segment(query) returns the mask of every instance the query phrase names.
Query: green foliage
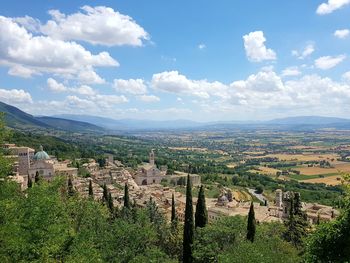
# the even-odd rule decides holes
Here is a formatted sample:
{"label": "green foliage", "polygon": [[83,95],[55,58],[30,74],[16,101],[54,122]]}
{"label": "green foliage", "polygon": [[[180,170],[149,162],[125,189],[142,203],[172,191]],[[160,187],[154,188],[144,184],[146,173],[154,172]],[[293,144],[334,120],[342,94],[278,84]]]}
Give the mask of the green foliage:
{"label": "green foliage", "polygon": [[254,208],[253,202],[251,202],[250,209],[248,215],[247,230],[247,234],[246,236],[248,241],[254,242],[255,235],[256,229],[256,224]]}
{"label": "green foliage", "polygon": [[236,216],[234,217],[226,217],[208,225],[204,228],[197,228],[193,248],[193,252],[194,262],[199,262],[203,263],[212,262],[235,262],[239,263],[282,262],[300,262],[297,250],[291,245],[280,238],[285,228],[279,223],[268,223],[258,224],[255,240],[251,242],[246,239],[246,234],[245,229],[247,220],[243,217]]}
{"label": "green foliage", "polygon": [[306,262],[349,262],[350,256],[350,211],[349,192],[348,192],[343,210],[340,216],[335,220],[330,222],[320,223],[317,227],[315,232],[308,237],[306,244],[306,251],[305,256]]}
{"label": "green foliage", "polygon": [[184,225],[183,246],[183,258],[182,258],[184,263],[188,263],[192,262],[192,247],[194,236],[194,226],[192,196],[192,186],[191,181],[189,173],[187,177],[186,196],[185,217]]}
{"label": "green foliage", "polygon": [[196,206],[195,217],[195,224],[196,228],[199,227],[205,227],[208,222],[208,215],[205,201],[205,197],[203,185],[200,188],[198,195],[198,198]]}

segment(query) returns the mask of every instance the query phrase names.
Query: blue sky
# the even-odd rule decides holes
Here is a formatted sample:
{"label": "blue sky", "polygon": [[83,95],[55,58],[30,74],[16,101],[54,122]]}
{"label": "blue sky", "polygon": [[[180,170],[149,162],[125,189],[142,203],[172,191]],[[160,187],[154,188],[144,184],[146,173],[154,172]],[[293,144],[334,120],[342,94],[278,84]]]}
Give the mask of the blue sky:
{"label": "blue sky", "polygon": [[350,112],[350,0],[236,1],[154,1],[38,1],[5,1],[0,8],[0,100],[37,115],[48,115],[68,113],[106,116],[118,119],[125,118],[150,119],[190,119],[199,121],[234,120],[252,120],[301,115],[316,115],[348,117]]}

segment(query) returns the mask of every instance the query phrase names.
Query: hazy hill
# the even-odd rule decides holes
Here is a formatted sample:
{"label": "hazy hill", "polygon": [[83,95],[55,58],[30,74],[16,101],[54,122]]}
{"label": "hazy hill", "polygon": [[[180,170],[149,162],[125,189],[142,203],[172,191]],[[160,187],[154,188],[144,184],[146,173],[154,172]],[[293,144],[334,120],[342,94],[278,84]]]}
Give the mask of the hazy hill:
{"label": "hazy hill", "polygon": [[298,116],[296,117],[291,117],[276,119],[269,121],[267,121],[267,123],[272,124],[295,125],[307,124],[310,125],[322,125],[339,124],[343,124],[347,123],[350,124],[350,120],[348,119],[332,117],[311,116]]}
{"label": "hazy hill", "polygon": [[53,116],[56,117],[78,121],[88,122],[93,124],[113,130],[141,130],[164,129],[177,129],[186,128],[199,127],[205,125],[205,123],[203,123],[187,120],[158,121],[152,120],[125,119],[116,120],[116,119],[95,116],[85,115],[78,115],[64,114],[62,115],[57,115]]}
{"label": "hazy hill", "polygon": [[25,112],[15,107],[2,102],[0,102],[0,112],[5,112],[5,119],[7,126],[12,128],[23,129],[56,129],[68,131],[73,132],[100,132],[105,129],[89,123],[70,120],[60,118],[46,117],[36,117]]}

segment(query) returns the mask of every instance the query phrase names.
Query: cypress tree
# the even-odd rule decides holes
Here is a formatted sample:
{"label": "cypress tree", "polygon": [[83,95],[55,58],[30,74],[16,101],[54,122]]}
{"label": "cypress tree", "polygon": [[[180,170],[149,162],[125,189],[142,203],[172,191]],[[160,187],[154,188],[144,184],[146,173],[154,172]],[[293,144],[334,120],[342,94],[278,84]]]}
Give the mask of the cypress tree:
{"label": "cypress tree", "polygon": [[32,180],[30,175],[28,175],[28,178],[27,187],[30,188],[32,187]]}
{"label": "cypress tree", "polygon": [[303,239],[307,234],[307,230],[308,224],[306,214],[301,209],[300,195],[298,194],[291,193],[290,202],[290,204],[289,217],[287,221],[285,221],[286,230],[283,236],[285,240],[292,243],[295,247],[299,248],[303,247]]}
{"label": "cypress tree", "polygon": [[127,183],[125,183],[124,194],[124,207],[129,209],[130,207],[130,203],[129,194],[128,187]]}
{"label": "cypress tree", "polygon": [[71,178],[69,176],[68,181],[68,194],[69,196],[73,196],[74,194],[74,190]]}
{"label": "cypress tree", "polygon": [[186,196],[185,217],[184,227],[183,244],[183,262],[186,263],[190,263],[193,261],[192,254],[192,247],[194,236],[194,226],[192,198],[192,190],[190,176],[188,173],[187,179]]}
{"label": "cypress tree", "polygon": [[112,197],[110,191],[108,194],[108,207],[111,213],[113,214],[114,210],[114,206]]}
{"label": "cypress tree", "polygon": [[176,216],[175,202],[174,193],[172,195],[172,203],[171,218],[171,222],[173,222],[177,219]]}
{"label": "cypress tree", "polygon": [[247,231],[247,240],[254,242],[254,240],[256,229],[256,224],[254,208],[253,202],[251,202],[251,204],[248,216]]}
{"label": "cypress tree", "polygon": [[93,193],[92,180],[90,180],[89,183],[89,197],[92,198],[93,198],[94,194]]}
{"label": "cypress tree", "polygon": [[206,207],[204,189],[202,185],[198,194],[198,198],[196,206],[195,219],[195,226],[198,227],[205,227],[205,226],[208,222],[208,215]]}
{"label": "cypress tree", "polygon": [[36,171],[35,178],[35,183],[38,183],[40,179],[39,173],[40,172]]}
{"label": "cypress tree", "polygon": [[106,184],[104,184],[103,187],[103,200],[102,200],[106,205],[108,202],[108,192]]}
{"label": "cypress tree", "polygon": [[292,210],[295,216],[296,215],[303,216],[303,214],[302,209],[301,211],[302,206],[300,198],[300,193],[296,193],[298,192],[294,193],[294,197],[293,202],[294,200],[293,210]]}

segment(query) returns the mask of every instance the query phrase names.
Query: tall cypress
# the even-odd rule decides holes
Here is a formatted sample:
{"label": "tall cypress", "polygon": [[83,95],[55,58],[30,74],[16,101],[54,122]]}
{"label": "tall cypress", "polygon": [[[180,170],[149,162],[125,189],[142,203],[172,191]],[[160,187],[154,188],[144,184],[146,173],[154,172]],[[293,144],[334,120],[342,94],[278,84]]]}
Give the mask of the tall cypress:
{"label": "tall cypress", "polygon": [[38,171],[36,171],[35,178],[35,183],[38,183],[40,179],[40,176]]}
{"label": "tall cypress", "polygon": [[68,179],[68,194],[69,196],[73,196],[74,194],[74,190],[72,181],[70,177]]}
{"label": "tall cypress", "polygon": [[201,186],[198,194],[198,198],[196,206],[195,219],[195,226],[198,227],[205,227],[205,226],[208,222],[208,215],[206,207],[204,190],[203,186]]}
{"label": "tall cypress", "polygon": [[32,180],[30,175],[28,173],[28,178],[27,187],[30,188],[32,187]]}
{"label": "tall cypress", "polygon": [[254,208],[253,202],[251,202],[251,204],[248,216],[247,231],[247,240],[254,242],[254,240],[256,229],[256,224]]}
{"label": "tall cypress", "polygon": [[130,207],[130,201],[129,196],[128,185],[129,184],[125,183],[124,192],[124,207],[129,209]]}
{"label": "tall cypress", "polygon": [[113,198],[112,197],[110,191],[108,194],[108,207],[111,213],[113,214],[114,210]]}
{"label": "tall cypress", "polygon": [[103,187],[103,200],[102,200],[106,205],[108,202],[108,192],[106,184],[104,184]]}
{"label": "tall cypress", "polygon": [[187,179],[186,196],[185,217],[184,227],[183,244],[183,262],[186,263],[190,263],[193,261],[192,254],[192,247],[194,236],[194,222],[193,215],[192,194],[192,188],[191,183],[190,176],[188,173]]}
{"label": "tall cypress", "polygon": [[93,193],[92,180],[90,180],[89,183],[89,197],[93,198],[94,194]]}
{"label": "tall cypress", "polygon": [[172,203],[171,218],[171,222],[174,222],[176,219],[176,212],[175,203],[174,192],[172,195]]}

